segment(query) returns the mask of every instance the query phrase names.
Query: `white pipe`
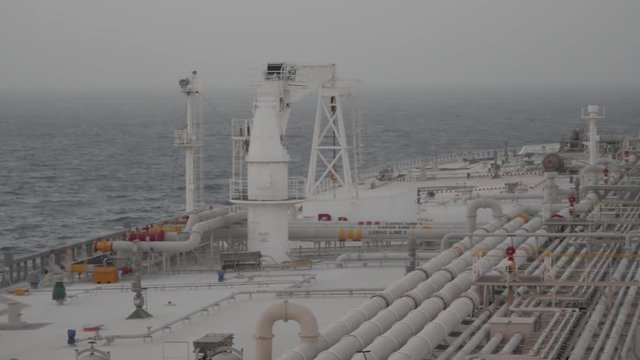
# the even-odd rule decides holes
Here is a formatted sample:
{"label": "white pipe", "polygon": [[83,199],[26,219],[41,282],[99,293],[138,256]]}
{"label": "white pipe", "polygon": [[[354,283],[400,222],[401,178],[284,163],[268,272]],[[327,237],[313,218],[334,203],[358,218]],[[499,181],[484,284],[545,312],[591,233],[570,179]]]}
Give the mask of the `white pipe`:
{"label": "white pipe", "polygon": [[[345,262],[354,261],[398,261],[396,260],[408,261],[409,257],[407,253],[346,253],[339,256],[336,260],[336,267],[343,267]],[[437,256],[440,253],[416,253],[416,258],[419,260],[429,260]]]}
{"label": "white pipe", "polygon": [[463,296],[458,298],[445,310],[439,314],[437,318],[425,326],[417,335],[413,337],[398,351],[389,356],[388,360],[419,360],[433,353],[437,345],[467,317],[470,316],[474,309],[480,302],[480,296],[477,292],[477,288],[466,292]]}
{"label": "white pipe", "polygon": [[501,354],[511,354],[515,350],[522,340],[524,336],[520,333],[515,333],[510,339],[504,346],[500,352],[498,353]]}
{"label": "white pipe", "polygon": [[[526,239],[528,232],[534,230],[542,225],[542,219],[536,218],[524,226],[526,230],[520,230],[521,236],[499,242],[505,238],[499,232],[511,232],[523,224],[523,219],[515,219],[504,226],[502,230],[496,231],[495,237],[490,237],[444,268],[422,284],[430,284],[442,275],[444,282],[451,281],[429,299],[425,301],[416,309],[407,314],[383,335],[375,339],[367,349],[371,351],[366,355],[367,359],[385,359],[428,323],[441,314],[445,308],[454,302],[457,297],[470,288],[474,281],[472,271],[462,271],[472,264],[472,253],[481,252],[486,254],[476,265],[482,274],[493,267],[504,255],[504,249],[511,244],[517,246]],[[372,321],[376,327],[371,327],[371,333],[377,328],[379,332],[385,328],[380,322],[376,322],[374,317]],[[357,355],[352,359],[361,359],[361,355]]]}
{"label": "white pipe", "polygon": [[440,225],[436,224],[423,227],[418,226],[414,229],[402,229],[396,233],[388,231],[388,226],[383,224],[379,225],[358,225],[353,223],[313,222],[306,222],[294,221],[290,222],[289,239],[297,241],[305,241],[321,239],[326,241],[335,240],[339,240],[341,236],[344,237],[350,232],[352,237],[358,236],[358,239],[341,239],[344,240],[359,240],[382,239],[389,240],[396,239],[403,240],[407,239],[409,233],[414,236],[417,240],[428,240],[439,239],[449,233],[455,231],[464,230],[464,227],[453,224]]}
{"label": "white pipe", "polygon": [[[528,355],[532,356],[536,354],[539,350],[547,336],[551,333],[554,328],[555,323],[557,322],[560,317],[561,313],[561,309],[557,308],[551,308],[547,310],[556,312],[553,317],[544,330],[537,338],[537,340],[533,347],[532,347],[528,353]],[[534,311],[538,312],[542,310],[536,307]]]}
{"label": "white pipe", "polygon": [[631,240],[634,239],[638,242],[640,242],[640,230],[633,230],[628,232],[626,238],[625,236],[624,245],[624,250],[627,251],[631,251],[632,249],[631,244]]}
{"label": "white pipe", "polygon": [[[609,334],[608,340],[602,353],[600,356],[600,360],[609,360],[614,356],[623,328],[627,321],[627,316],[635,300],[638,289],[638,286],[634,286],[629,289],[623,305],[619,313],[614,326]],[[636,281],[640,281],[640,267],[636,272],[634,280]]]}
{"label": "white pipe", "polygon": [[246,218],[246,211],[230,214],[217,217],[194,225],[189,238],[187,241],[151,242],[142,242],[116,241],[112,242],[112,251],[133,251],[136,246],[139,251],[154,251],[170,253],[185,252],[195,249],[200,243],[203,234],[217,228],[245,220]]}
{"label": "white pipe", "polygon": [[[477,331],[488,319],[492,312],[496,308],[496,303],[493,303],[488,310],[486,310],[479,315],[474,322],[465,329],[463,333],[458,336],[447,348],[444,352],[440,354],[437,360],[447,360],[462,344],[466,342],[468,338]],[[504,311],[506,312],[506,307],[504,307]]]}
{"label": "white pipe", "polygon": [[502,210],[500,203],[498,200],[487,197],[482,197],[474,200],[469,203],[467,209],[467,220],[468,226],[467,231],[472,232],[476,230],[476,226],[477,212],[480,208],[491,208],[493,214],[493,218],[497,219],[504,216]]}
{"label": "white pipe", "polygon": [[[512,231],[523,225],[525,219],[518,217],[502,227],[505,230],[498,230],[494,237],[488,237],[472,249],[468,251],[441,270],[435,273],[428,279],[370,320],[361,325],[357,330],[342,339],[330,349],[320,354],[317,359],[346,359],[355,354],[369,344],[370,353],[365,356],[369,359],[383,359],[411,336],[426,323],[431,320],[455,298],[470,287],[473,281],[471,273],[466,272],[458,277],[455,282],[447,283],[464,271],[472,263],[473,253],[480,251],[486,253],[486,249],[492,249],[504,238],[499,232]],[[435,298],[426,302],[422,302],[440,289]],[[390,330],[376,342],[371,343],[386,330]],[[417,305],[423,303],[419,308],[412,311]],[[537,226],[541,226],[541,221],[536,221]],[[359,354],[354,357],[359,358]]]}
{"label": "white pipe", "polygon": [[[627,355],[631,349],[630,348],[634,335],[636,334],[638,322],[640,321],[640,305],[636,309],[631,325],[627,333],[625,341],[622,349],[620,355],[620,359],[625,359],[629,358]],[[637,341],[636,344],[637,347]]]}
{"label": "white pipe", "polygon": [[[474,350],[480,343],[484,338],[489,331],[489,325],[485,324],[469,341],[456,355],[452,360],[462,360]],[[558,246],[553,251],[553,256],[555,256],[562,252],[567,245],[568,247],[568,242],[559,242]],[[507,302],[493,317],[501,317],[505,314],[509,307],[509,305]],[[534,275],[542,275],[542,265],[536,269],[536,270],[531,273]],[[533,262],[525,272],[525,274],[529,272],[533,269]],[[552,248],[557,241],[551,244],[548,248]]]}
{"label": "white pipe", "polygon": [[[489,332],[489,323],[483,325],[481,329],[476,333],[456,355],[452,360],[461,360],[465,358],[469,354],[477,347]],[[509,307],[509,303],[505,303],[494,315],[493,317],[503,317],[506,313]],[[439,358],[437,360],[445,360]]]}
{"label": "white pipe", "polygon": [[[610,327],[620,306],[626,292],[626,288],[622,288],[618,293],[614,302],[614,304],[606,309],[608,315],[605,324],[599,328],[601,332],[596,342],[593,346],[589,358],[590,360],[594,360],[599,359],[598,355],[602,346],[604,342],[608,336]],[[637,269],[634,263],[631,270],[626,277],[625,280],[631,280],[633,274]]]}
{"label": "white pipe", "polygon": [[[442,252],[435,258],[391,284],[382,292],[374,296],[358,307],[352,310],[338,320],[332,323],[322,331],[316,348],[317,352],[304,351],[299,347],[285,352],[279,360],[309,360],[320,352],[336,344],[341,338],[357,329],[362,323],[372,318],[378,313],[406,293],[410,291],[433,274],[462,254],[478,240],[472,237],[467,237]],[[496,230],[508,221],[504,218],[500,218],[489,223],[476,231],[478,233],[488,233]],[[404,302],[411,299],[403,299]]]}
{"label": "white pipe", "polygon": [[255,360],[271,360],[272,356],[272,340],[274,336],[272,330],[274,323],[279,320],[287,321],[290,319],[298,322],[300,329],[299,336],[303,347],[315,347],[319,334],[317,321],[312,311],[308,308],[304,306],[289,302],[285,300],[284,302],[272,304],[263,311],[259,317],[254,336],[256,347]]}
{"label": "white pipe", "polygon": [[483,354],[492,354],[498,346],[504,337],[504,333],[495,333],[487,343],[481,350],[480,353]]}
{"label": "white pipe", "polygon": [[[402,233],[390,233],[383,227],[386,225],[377,225],[367,226],[329,223],[321,222],[301,222],[297,220],[289,222],[289,241],[309,242],[336,241],[340,240],[340,235],[344,236],[350,232],[354,235],[363,235],[358,239],[343,239],[347,241],[352,240],[364,241],[369,240],[406,240],[408,234]],[[428,227],[406,230],[407,233],[411,233],[418,241],[435,241],[452,232],[461,232],[466,230],[466,224],[457,227],[455,224],[447,225],[435,224]],[[244,225],[243,227],[233,227],[229,229],[224,228],[218,229],[213,232],[214,237],[232,238],[239,239],[247,236],[247,229]],[[165,233],[165,239],[168,240],[173,236],[175,238],[182,233]],[[185,228],[184,232],[188,232]]]}
{"label": "white pipe", "polygon": [[558,326],[553,328],[552,331],[554,334],[540,354],[536,354],[542,358],[554,358],[555,355],[549,355],[552,346],[555,342],[562,343],[568,334],[568,331],[579,311],[572,311],[565,314],[561,322]]}
{"label": "white pipe", "polygon": [[[589,320],[583,329],[581,335],[576,344],[568,360],[578,360],[583,359],[585,353],[595,332],[599,329],[599,325],[602,318],[606,313],[607,308],[609,307],[609,303],[606,297],[602,296],[595,307]],[[620,281],[621,278],[628,265],[628,258],[625,257],[620,261],[611,278],[611,281],[615,282]]]}
{"label": "white pipe", "polygon": [[189,214],[189,217],[184,229],[183,228],[183,232],[190,232],[194,226],[198,223],[220,216],[225,215],[229,213],[229,207],[222,207],[220,208],[216,208],[214,209],[192,214]]}
{"label": "white pipe", "polygon": [[[497,193],[499,194],[494,194],[485,197],[497,200],[517,200],[538,199],[542,199],[544,194],[536,193]],[[467,201],[473,199],[473,197],[469,197],[468,195],[462,198],[462,202]],[[567,193],[569,192],[567,189]]]}

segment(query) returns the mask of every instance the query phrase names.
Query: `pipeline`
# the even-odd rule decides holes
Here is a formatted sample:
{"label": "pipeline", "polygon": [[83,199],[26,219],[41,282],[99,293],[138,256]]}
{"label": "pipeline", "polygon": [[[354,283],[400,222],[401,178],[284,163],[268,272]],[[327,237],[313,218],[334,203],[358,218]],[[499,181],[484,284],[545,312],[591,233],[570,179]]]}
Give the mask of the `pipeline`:
{"label": "pipeline", "polygon": [[[603,296],[601,297],[593,311],[591,316],[584,329],[583,330],[581,335],[568,360],[579,360],[584,358],[584,355],[589,345],[594,334],[599,328],[599,324],[602,318],[606,313],[609,306],[607,298]],[[616,282],[621,280],[624,272],[625,272],[629,262],[628,258],[623,258],[619,263],[614,272],[610,280]]]}
{"label": "pipeline", "polygon": [[[620,359],[625,359],[630,358],[626,355],[631,351],[630,347],[637,330],[638,322],[640,322],[640,305],[636,309],[631,325],[629,329],[623,346],[620,355]],[[633,346],[636,347],[638,344],[637,340]]]}
{"label": "pipeline", "polygon": [[[468,342],[455,356],[452,360],[462,360],[474,350],[481,342],[489,331],[489,325],[485,324]],[[561,241],[558,239],[551,244],[550,244],[548,248],[553,249],[553,254],[556,255],[562,252],[568,244],[566,241]],[[538,276],[542,274],[542,265],[533,271],[535,263],[531,263],[525,273],[525,274],[529,273]],[[493,317],[502,317],[509,308],[509,304],[505,304]],[[517,290],[523,292],[529,289],[524,287]]]}
{"label": "pipeline", "polygon": [[[308,351],[299,347],[286,351],[279,360],[310,360],[320,352],[336,344],[341,338],[357,329],[361,324],[370,319],[403,295],[413,289],[433,274],[461,255],[478,241],[472,236],[463,239],[441,253],[435,258],[391,284],[382,292],[371,298],[336,321],[329,325],[326,329],[322,330],[315,351]],[[493,221],[474,232],[479,234],[492,233],[506,223],[507,219],[503,217]]]}
{"label": "pipeline", "polygon": [[463,224],[452,223],[417,226],[411,229],[401,229],[407,231],[400,231],[396,233],[387,231],[388,227],[384,224],[376,225],[358,225],[357,223],[339,222],[303,221],[290,221],[289,239],[293,241],[308,241],[363,240],[374,240],[378,239],[389,240],[406,240],[409,231],[418,240],[433,240],[438,239],[450,232],[463,230],[465,228]]}
{"label": "pipeline", "polygon": [[502,210],[501,206],[499,201],[488,197],[483,197],[475,199],[468,204],[467,213],[467,231],[472,232],[476,230],[477,211],[482,208],[490,208],[493,213],[493,218],[496,219],[504,216]]}
{"label": "pipeline", "polygon": [[227,215],[231,210],[227,207],[218,208],[209,210],[197,213],[190,214],[187,222],[182,232],[190,232],[196,224],[207,220],[221,216]]}
{"label": "pipeline", "polygon": [[[408,261],[410,258],[407,253],[346,253],[339,256],[336,260],[336,267],[343,267],[345,262],[352,262],[359,261],[363,262],[370,261]],[[416,253],[416,259],[421,260],[429,260],[434,258],[440,253]]]}
{"label": "pipeline", "polygon": [[423,359],[425,354],[431,354],[437,345],[463,320],[470,315],[480,302],[480,294],[477,293],[477,289],[474,287],[452,302],[450,306],[439,314],[435,319],[424,327],[418,334],[413,337],[399,350],[388,357],[391,360],[404,360]]}
{"label": "pipeline", "polygon": [[145,242],[114,241],[108,240],[99,240],[94,243],[94,251],[110,252],[115,251],[134,251],[135,247],[139,251],[156,251],[170,253],[186,252],[194,249],[200,244],[203,234],[217,228],[245,220],[246,218],[246,211],[234,213],[229,213],[195,224],[192,229],[188,241]]}
{"label": "pipeline", "polygon": [[[475,321],[466,328],[447,348],[438,358],[437,360],[447,360],[462,344],[466,342],[469,337],[478,331],[479,328],[488,320],[492,313],[492,312],[496,310],[497,304],[495,302],[490,305],[488,309],[484,311],[477,317]],[[504,304],[499,310],[504,314],[508,308],[508,304]]]}
{"label": "pipeline", "polygon": [[300,331],[299,336],[303,347],[307,347],[314,348],[319,334],[317,320],[312,311],[308,308],[304,306],[286,301],[273,304],[266,308],[259,317],[254,336],[256,347],[255,360],[272,360],[272,340],[274,336],[271,332],[276,321],[281,320],[286,322],[290,319],[296,321],[300,327]]}
{"label": "pipeline", "polygon": [[491,338],[484,347],[480,350],[480,354],[492,354],[498,346],[504,337],[504,333],[495,333]]}
{"label": "pipeline", "polygon": [[[438,314],[436,318],[430,322],[416,335],[409,339],[403,347],[388,358],[405,359],[421,359],[421,354],[430,354],[438,343],[456,326],[465,318],[470,315],[473,310],[479,303],[479,298],[475,287],[466,292],[453,301],[453,296],[448,299],[441,297],[438,299],[445,305],[432,315]],[[489,252],[486,256],[479,260],[476,266],[480,268],[480,273],[484,273],[497,263],[503,255],[504,248],[513,243],[517,246],[524,241],[527,237],[520,233],[520,238],[508,239],[503,242],[499,247]],[[540,227],[542,224],[541,218],[535,218],[526,230],[531,231]],[[473,281],[473,277],[462,290],[469,288]],[[446,294],[444,290],[440,292]],[[450,284],[448,285],[453,285],[455,281]],[[392,351],[396,349],[388,349]],[[374,344],[371,347],[373,350]]]}
{"label": "pipeline", "polygon": [[[629,289],[623,305],[619,313],[614,326],[609,334],[608,340],[600,357],[601,360],[610,360],[614,355],[616,347],[626,322],[628,313],[631,309],[632,305],[635,300],[636,294],[638,290],[638,286],[634,286]],[[640,281],[640,268],[637,268],[634,280],[636,281]]]}
{"label": "pipeline", "polygon": [[513,352],[517,347],[523,339],[523,335],[520,333],[515,333],[503,347],[499,354],[512,354]]}
{"label": "pipeline", "polygon": [[[600,329],[601,333],[591,351],[592,351],[589,358],[591,360],[599,359],[598,355],[603,344],[609,332],[609,329],[613,322],[615,315],[618,311],[620,307],[621,303],[624,298],[624,294],[626,293],[626,289],[622,289],[618,294],[613,305],[607,309],[608,313],[607,319],[603,326]],[[637,271],[637,267],[633,263],[631,270],[626,277],[625,280],[629,281],[632,277],[634,272]]]}
{"label": "pipeline", "polygon": [[[390,326],[385,326],[372,318],[371,322],[377,327],[370,326],[369,335],[376,329],[381,332],[388,329],[383,335],[379,335],[368,348],[367,359],[384,359],[405,342],[427,323],[431,321],[460,295],[471,287],[474,280],[474,276],[471,270],[465,270],[472,262],[473,254],[479,252],[487,254],[478,260],[476,266],[481,274],[486,272],[504,256],[504,249],[512,244],[517,246],[527,238],[529,233],[542,225],[542,220],[538,216],[518,230],[518,236],[512,239],[503,237],[501,232],[510,232],[523,225],[523,219],[515,219],[496,232],[494,237],[489,237],[484,241],[444,268],[407,295],[421,305],[408,313],[400,313],[395,309],[389,308],[388,310],[398,315],[404,315],[403,319]],[[446,285],[433,295],[433,290],[438,289],[438,279]],[[421,288],[426,288],[427,284],[431,287],[423,293],[415,293]],[[366,335],[359,329],[352,336]],[[362,359],[358,354],[354,359]],[[423,300],[432,294],[429,299]]]}

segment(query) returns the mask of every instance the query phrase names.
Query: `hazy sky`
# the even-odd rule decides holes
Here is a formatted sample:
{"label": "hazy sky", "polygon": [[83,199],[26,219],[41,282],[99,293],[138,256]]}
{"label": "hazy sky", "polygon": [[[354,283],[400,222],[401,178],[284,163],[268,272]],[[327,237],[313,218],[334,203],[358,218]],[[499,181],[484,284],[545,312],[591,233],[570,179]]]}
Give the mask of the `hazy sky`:
{"label": "hazy sky", "polygon": [[541,84],[640,84],[640,0],[445,0],[441,1],[377,0],[225,0],[189,1],[131,0],[0,0],[0,89],[8,90],[17,88],[58,89],[162,88],[173,87],[180,76],[196,68],[202,73],[208,86],[246,86],[251,71],[270,61],[287,61],[307,63],[336,63],[342,77],[360,79],[370,84],[482,85]]}

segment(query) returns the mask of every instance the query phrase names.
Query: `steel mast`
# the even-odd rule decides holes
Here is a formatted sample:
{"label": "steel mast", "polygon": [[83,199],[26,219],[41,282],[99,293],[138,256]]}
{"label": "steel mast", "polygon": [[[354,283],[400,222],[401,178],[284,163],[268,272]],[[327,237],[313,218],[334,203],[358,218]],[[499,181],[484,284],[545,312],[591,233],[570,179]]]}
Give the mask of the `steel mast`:
{"label": "steel mast", "polygon": [[185,196],[186,202],[185,209],[187,213],[193,212],[198,206],[202,206],[202,195],[203,191],[202,172],[202,156],[201,113],[201,106],[199,93],[200,89],[200,82],[196,71],[194,70],[191,77],[182,79],[179,82],[180,90],[187,98],[185,115],[186,121],[185,129],[175,131],[175,146],[185,149]]}

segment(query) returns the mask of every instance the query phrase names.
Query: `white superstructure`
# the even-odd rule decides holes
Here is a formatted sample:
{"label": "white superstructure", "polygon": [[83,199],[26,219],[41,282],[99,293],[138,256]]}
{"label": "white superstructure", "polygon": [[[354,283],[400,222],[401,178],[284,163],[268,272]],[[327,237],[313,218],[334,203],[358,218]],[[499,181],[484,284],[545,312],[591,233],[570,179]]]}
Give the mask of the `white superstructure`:
{"label": "white superstructure", "polygon": [[[304,178],[288,177],[288,165],[290,158],[287,151],[285,134],[292,104],[297,100],[335,76],[335,65],[317,66],[303,66],[285,63],[273,63],[267,65],[267,69],[262,73],[253,107],[254,117],[246,126],[242,127],[246,132],[245,161],[247,178],[235,178],[231,180],[230,191],[230,198],[232,202],[246,205],[248,213],[247,227],[248,239],[247,246],[249,251],[259,251],[264,255],[269,256],[279,262],[288,259],[288,214],[291,206],[304,200],[305,191]],[[235,170],[234,175],[243,173]]]}

